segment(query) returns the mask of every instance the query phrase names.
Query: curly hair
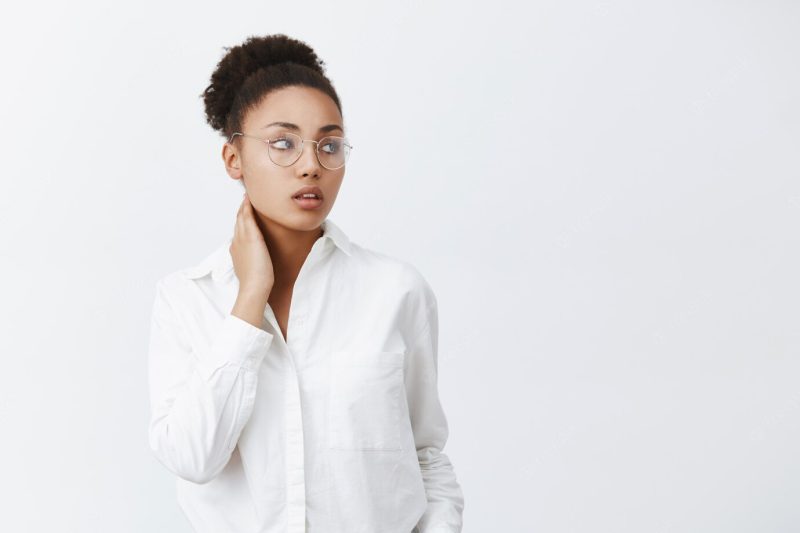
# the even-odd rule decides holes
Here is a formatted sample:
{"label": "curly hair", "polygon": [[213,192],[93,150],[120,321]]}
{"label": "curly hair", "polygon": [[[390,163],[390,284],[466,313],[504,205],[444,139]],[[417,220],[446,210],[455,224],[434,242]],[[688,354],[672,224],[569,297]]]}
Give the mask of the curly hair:
{"label": "curly hair", "polygon": [[200,96],[204,100],[206,120],[209,125],[227,139],[236,131],[240,131],[247,111],[256,106],[269,93],[286,86],[304,86],[318,89],[331,97],[341,113],[341,103],[332,83],[325,74],[325,64],[306,43],[281,33],[264,36],[250,36],[242,44],[231,47],[223,47],[227,52],[218,63],[211,76],[210,83]]}

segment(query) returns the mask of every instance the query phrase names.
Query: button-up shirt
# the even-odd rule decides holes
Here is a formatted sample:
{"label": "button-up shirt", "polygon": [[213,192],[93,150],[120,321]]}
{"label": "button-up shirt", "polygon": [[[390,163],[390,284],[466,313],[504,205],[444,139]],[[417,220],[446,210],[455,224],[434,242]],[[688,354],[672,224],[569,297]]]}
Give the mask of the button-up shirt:
{"label": "button-up shirt", "polygon": [[451,462],[442,450],[448,437],[448,426],[437,390],[438,311],[436,298],[428,282],[412,264],[356,244],[328,217],[301,268],[293,288],[285,339],[271,306],[266,307],[261,328],[231,314],[239,286],[229,249],[232,236],[196,265],[166,274],[157,281],[152,312],[148,362],[151,409],[149,444],[159,462],[176,475],[178,504],[197,533],[460,533],[462,526],[463,495]]}

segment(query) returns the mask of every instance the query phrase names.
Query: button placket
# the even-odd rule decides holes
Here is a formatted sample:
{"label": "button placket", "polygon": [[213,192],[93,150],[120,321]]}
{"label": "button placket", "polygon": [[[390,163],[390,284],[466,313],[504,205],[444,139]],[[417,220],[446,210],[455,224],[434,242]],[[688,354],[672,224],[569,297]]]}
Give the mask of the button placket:
{"label": "button placket", "polygon": [[303,290],[302,276],[298,276],[295,286],[290,313],[290,333],[287,344],[287,353],[289,362],[286,391],[286,436],[288,527],[289,533],[304,533],[306,526],[305,456],[305,441],[304,437],[299,372],[298,372],[307,342],[307,332],[305,326],[307,311],[305,307],[308,301],[307,292]]}
{"label": "button placket", "polygon": [[286,402],[286,438],[285,442],[286,452],[286,470],[288,517],[288,532],[293,533],[305,533],[305,514],[306,508],[305,485],[304,450],[304,441],[300,392],[298,375],[296,365],[290,349],[287,354],[289,359],[289,365],[287,365]]}
{"label": "button placket", "polygon": [[308,335],[306,324],[308,313],[309,292],[306,279],[310,270],[318,260],[320,250],[319,241],[313,247],[299,273],[294,288],[289,312],[286,343],[287,367],[285,407],[286,411],[286,468],[288,519],[288,533],[305,533],[306,529],[305,453],[305,447],[299,374],[298,369],[302,364],[302,359],[308,345]]}

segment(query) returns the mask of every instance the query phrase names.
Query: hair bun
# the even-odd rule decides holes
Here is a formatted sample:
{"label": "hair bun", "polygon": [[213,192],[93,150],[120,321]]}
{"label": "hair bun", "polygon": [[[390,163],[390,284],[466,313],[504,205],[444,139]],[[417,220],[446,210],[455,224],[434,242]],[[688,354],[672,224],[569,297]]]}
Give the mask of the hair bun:
{"label": "hair bun", "polygon": [[239,82],[243,83],[246,78],[259,69],[282,63],[294,63],[306,66],[324,75],[324,62],[318,58],[314,50],[305,43],[299,40],[291,38],[284,34],[274,34],[266,36],[250,36],[242,44],[232,47],[225,47],[229,52],[229,68],[231,75],[239,77]]}
{"label": "hair bun", "polygon": [[215,129],[221,131],[225,128],[227,117],[232,107],[237,93],[249,77],[263,69],[286,63],[292,63],[306,67],[322,76],[325,72],[325,64],[306,43],[283,34],[274,34],[265,36],[250,36],[241,44],[231,47],[223,47],[227,52],[219,62],[211,77],[210,84],[201,95],[205,104],[207,122]]}

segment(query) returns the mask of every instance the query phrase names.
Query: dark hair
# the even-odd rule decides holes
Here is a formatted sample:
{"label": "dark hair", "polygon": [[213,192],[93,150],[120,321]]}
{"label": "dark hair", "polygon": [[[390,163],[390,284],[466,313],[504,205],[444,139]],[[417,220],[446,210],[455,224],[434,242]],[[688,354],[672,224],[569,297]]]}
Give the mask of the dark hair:
{"label": "dark hair", "polygon": [[318,58],[313,49],[305,43],[282,34],[263,36],[250,36],[242,44],[231,47],[223,47],[227,52],[218,63],[211,77],[210,84],[200,96],[204,100],[207,123],[227,139],[233,132],[240,131],[247,111],[256,106],[270,92],[289,86],[304,86],[318,89],[331,97],[341,113],[341,104],[332,83],[325,74],[324,61]]}

